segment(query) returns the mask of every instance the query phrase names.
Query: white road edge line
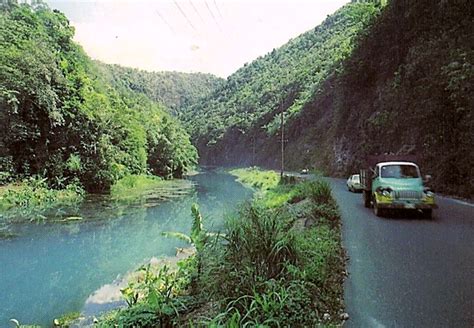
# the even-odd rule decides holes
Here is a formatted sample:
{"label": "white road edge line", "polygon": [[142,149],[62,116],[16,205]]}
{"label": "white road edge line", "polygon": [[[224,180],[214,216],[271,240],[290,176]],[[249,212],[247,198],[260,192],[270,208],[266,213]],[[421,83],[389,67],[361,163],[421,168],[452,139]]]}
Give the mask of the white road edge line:
{"label": "white road edge line", "polygon": [[470,203],[460,200],[453,198],[446,197],[442,196],[439,197],[441,198],[452,201],[459,204],[471,207],[474,207],[474,204]]}

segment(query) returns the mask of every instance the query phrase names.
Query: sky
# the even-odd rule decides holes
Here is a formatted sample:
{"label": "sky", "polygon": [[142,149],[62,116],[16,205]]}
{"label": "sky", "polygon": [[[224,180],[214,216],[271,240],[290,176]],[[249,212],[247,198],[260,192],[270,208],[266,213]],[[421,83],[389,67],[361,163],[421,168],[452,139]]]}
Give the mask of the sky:
{"label": "sky", "polygon": [[209,73],[225,78],[242,66],[284,44],[291,39],[317,26],[328,16],[349,1],[347,0],[149,0],[127,1],[97,0],[47,0],[48,5],[65,13],[76,30],[75,39],[92,58],[111,64],[117,64],[152,71],[172,71]]}

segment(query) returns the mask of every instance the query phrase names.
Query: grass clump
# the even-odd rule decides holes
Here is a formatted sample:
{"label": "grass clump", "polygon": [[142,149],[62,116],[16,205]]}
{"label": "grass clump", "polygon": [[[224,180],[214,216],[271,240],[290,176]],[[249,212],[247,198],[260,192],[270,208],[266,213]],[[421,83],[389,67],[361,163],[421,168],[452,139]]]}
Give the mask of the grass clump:
{"label": "grass clump", "polygon": [[253,187],[260,191],[266,191],[277,186],[280,181],[280,177],[278,173],[274,171],[262,170],[257,167],[253,167],[247,168],[234,169],[228,172],[236,177],[237,175],[237,180],[243,184]]}
{"label": "grass clump", "polygon": [[111,188],[110,194],[113,200],[126,203],[143,202],[149,200],[164,200],[186,194],[192,189],[192,185],[189,181],[176,179],[170,180],[164,180],[158,176],[146,175],[128,175],[117,181]]}
{"label": "grass clump", "polygon": [[136,197],[149,190],[162,186],[164,181],[160,177],[156,176],[146,175],[127,175],[116,182],[111,188],[110,193],[112,197],[119,199],[132,198]]}

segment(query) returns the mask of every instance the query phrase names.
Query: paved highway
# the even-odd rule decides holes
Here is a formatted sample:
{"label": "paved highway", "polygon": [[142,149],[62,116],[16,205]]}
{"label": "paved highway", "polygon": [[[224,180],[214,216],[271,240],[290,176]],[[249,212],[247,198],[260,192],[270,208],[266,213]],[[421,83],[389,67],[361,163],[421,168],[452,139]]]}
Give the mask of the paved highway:
{"label": "paved highway", "polygon": [[343,221],[343,241],[349,257],[348,267],[349,275],[345,283],[345,296],[346,310],[350,316],[344,327],[474,327],[474,205],[447,198],[438,198],[439,209],[435,210],[432,221],[406,213],[384,218],[377,218],[370,209],[363,207],[362,194],[347,192],[344,179],[328,179],[332,186],[334,195],[340,207]]}

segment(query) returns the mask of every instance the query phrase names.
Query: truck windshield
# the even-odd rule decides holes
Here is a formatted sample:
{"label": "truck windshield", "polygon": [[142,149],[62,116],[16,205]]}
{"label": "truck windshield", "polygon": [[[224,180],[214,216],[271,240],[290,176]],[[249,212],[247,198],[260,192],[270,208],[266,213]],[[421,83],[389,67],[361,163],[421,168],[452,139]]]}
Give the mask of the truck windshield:
{"label": "truck windshield", "polygon": [[410,165],[386,165],[381,167],[381,177],[384,178],[418,178],[419,176],[418,171],[416,166]]}

